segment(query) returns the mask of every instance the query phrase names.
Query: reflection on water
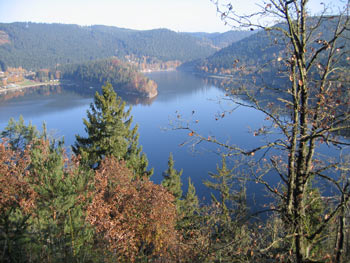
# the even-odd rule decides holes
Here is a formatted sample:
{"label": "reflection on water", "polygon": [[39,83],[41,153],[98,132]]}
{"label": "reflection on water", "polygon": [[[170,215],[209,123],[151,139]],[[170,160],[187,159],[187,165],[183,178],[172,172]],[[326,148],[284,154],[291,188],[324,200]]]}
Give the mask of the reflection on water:
{"label": "reflection on water", "polygon": [[[36,117],[63,110],[65,111],[85,105],[87,101],[91,102],[91,98],[95,95],[96,91],[101,92],[101,87],[96,87],[96,85],[84,85],[68,84],[58,86],[58,85],[34,87],[16,90],[0,94],[0,123],[5,122],[11,117],[15,117],[22,114],[26,118]],[[159,72],[147,74],[148,76],[156,81],[159,87],[159,92],[157,97],[151,98],[141,97],[133,95],[123,94],[118,94],[130,105],[138,105],[149,106],[156,101],[159,102],[164,102],[185,99],[192,94],[207,92],[212,86],[206,85],[207,81],[187,74],[175,71],[175,72]]]}
{"label": "reflection on water", "polygon": [[[200,92],[206,92],[213,86],[219,86],[220,82],[214,79],[199,78],[182,72],[175,71],[173,72],[160,72],[148,73],[147,76],[152,79],[155,80],[160,87],[158,95],[153,98],[141,97],[134,95],[121,93],[117,95],[121,96],[129,105],[151,105],[156,100],[159,102],[164,102],[179,99]],[[38,99],[55,98],[62,101],[64,107],[74,107],[75,103],[70,103],[69,97],[73,98],[91,98],[95,95],[96,91],[101,92],[101,87],[97,87],[94,85],[62,84],[64,85],[52,85],[27,88],[10,91],[0,94],[0,107],[7,103],[21,103]]]}
{"label": "reflection on water", "polygon": [[[155,169],[155,173],[152,179],[158,183],[162,180],[162,171],[166,170],[169,153],[172,152],[176,163],[175,168],[184,170],[183,177],[185,189],[187,182],[187,177],[191,176],[197,188],[198,193],[202,196],[206,196],[207,189],[202,185],[202,180],[207,178],[208,171],[215,171],[219,156],[212,152],[214,148],[209,145],[202,145],[196,149],[201,152],[197,154],[193,153],[189,147],[179,147],[188,137],[188,132],[176,131],[169,127],[169,123],[179,112],[184,119],[195,118],[199,120],[195,127],[204,133],[228,140],[242,135],[247,135],[247,127],[256,125],[249,122],[256,120],[257,124],[261,120],[261,116],[249,110],[245,113],[242,109],[236,117],[215,121],[216,114],[223,110],[223,105],[212,100],[223,96],[223,92],[215,86],[207,84],[205,80],[180,72],[162,72],[148,74],[150,78],[156,81],[158,85],[158,96],[152,99],[134,97],[130,96],[123,96],[124,100],[133,105],[132,112],[134,123],[139,125],[140,143],[149,160],[149,165]],[[26,122],[30,121],[39,128],[45,121],[49,130],[53,131],[55,138],[64,136],[67,147],[74,144],[76,134],[85,134],[82,118],[86,118],[86,113],[95,93],[99,89],[85,86],[70,86],[64,85],[33,88],[6,94],[0,98],[0,130],[4,128],[11,117],[18,119],[21,114]]]}
{"label": "reflection on water", "polygon": [[159,88],[158,92],[157,101],[159,102],[163,102],[176,100],[190,96],[192,94],[194,94],[208,91],[212,86],[207,84],[207,80],[188,74],[181,72],[176,71],[167,73],[161,72],[156,72],[148,74],[146,76],[154,80],[155,80]]}
{"label": "reflection on water", "polygon": [[[75,97],[88,98],[93,97],[96,91],[101,92],[101,87],[97,88],[75,85],[49,85],[45,86],[33,87],[15,90],[11,90],[5,93],[0,93],[0,104],[10,101],[27,100],[31,100],[40,97],[50,97],[59,95],[63,97],[70,96]],[[155,98],[138,97],[134,95],[122,95],[123,100],[127,101],[130,104],[135,105],[137,104],[150,105]]]}
{"label": "reflection on water", "polygon": [[25,88],[16,90],[12,90],[2,93],[0,93],[0,103],[1,103],[18,98],[24,97],[39,96],[49,96],[53,94],[58,94],[62,93],[62,87],[60,86],[41,86],[37,87]]}
{"label": "reflection on water", "polygon": [[[225,95],[226,91],[209,81],[181,72],[161,72],[147,74],[149,78],[155,80],[158,85],[158,96],[152,99],[124,96],[122,97],[132,106],[133,123],[139,125],[140,143],[149,161],[149,165],[154,168],[155,172],[151,179],[158,183],[162,180],[162,172],[166,170],[169,153],[173,153],[176,169],[183,169],[183,176],[184,188],[187,189],[187,178],[191,177],[197,189],[197,193],[203,198],[211,198],[207,188],[201,183],[208,178],[208,172],[216,172],[216,164],[220,162],[220,157],[217,153],[218,148],[212,144],[203,142],[195,148],[196,152],[187,146],[179,146],[189,139],[188,131],[175,130],[169,124],[180,115],[183,120],[191,125],[204,136],[211,136],[228,143],[248,148],[252,148],[264,143],[259,136],[254,136],[248,130],[255,130],[266,124],[265,116],[260,112],[250,108],[239,107],[231,114],[226,114],[225,118],[216,118],[222,112],[233,108],[229,100],[222,100]],[[65,86],[40,87],[9,93],[0,98],[0,131],[4,128],[11,117],[18,119],[21,114],[26,122],[30,121],[39,128],[45,120],[48,130],[54,131],[55,138],[64,136],[67,147],[75,143],[75,134],[85,135],[82,118],[86,118],[86,113],[95,93],[99,89],[86,86]],[[262,202],[265,194],[259,185],[253,184],[248,194],[249,203]],[[280,180],[277,175],[270,180]],[[326,154],[330,154],[328,148]]]}

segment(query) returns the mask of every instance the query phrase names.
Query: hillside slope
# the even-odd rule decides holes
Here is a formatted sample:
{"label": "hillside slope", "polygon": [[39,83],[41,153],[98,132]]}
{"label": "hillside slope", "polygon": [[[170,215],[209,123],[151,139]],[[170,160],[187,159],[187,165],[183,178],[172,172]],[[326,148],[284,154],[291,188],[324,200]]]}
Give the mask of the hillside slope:
{"label": "hillside slope", "polygon": [[174,60],[185,61],[206,57],[214,53],[216,49],[204,41],[196,37],[182,33],[178,33],[165,29],[160,29],[144,31],[133,30],[106,26],[84,26],[60,24],[49,24],[16,22],[8,24],[4,23],[0,23],[0,59],[6,66],[17,67],[21,66],[30,69],[34,69],[46,67],[51,67],[58,64],[77,63],[116,56],[123,59],[127,55],[132,55],[138,57],[153,57],[162,61]]}
{"label": "hillside slope", "polygon": [[[180,68],[184,70],[220,74],[231,74],[243,67],[246,68],[264,68],[264,70],[276,70],[277,68],[282,66],[282,62],[286,59],[290,59],[287,56],[289,53],[288,49],[291,48],[287,39],[278,31],[260,31],[241,40],[233,43],[229,46],[218,51],[205,59],[200,59],[185,63]],[[308,55],[312,55],[312,50],[316,50],[321,46],[332,38],[332,34],[335,30],[337,19],[332,20],[325,18],[320,24],[317,29],[310,36]],[[344,38],[339,40],[338,46],[344,48],[342,51],[349,50],[349,45],[345,42],[348,41]],[[309,25],[311,26],[318,22],[318,18],[314,17],[309,19]],[[285,27],[285,25],[277,24],[276,27]],[[322,62],[322,57],[318,59]]]}

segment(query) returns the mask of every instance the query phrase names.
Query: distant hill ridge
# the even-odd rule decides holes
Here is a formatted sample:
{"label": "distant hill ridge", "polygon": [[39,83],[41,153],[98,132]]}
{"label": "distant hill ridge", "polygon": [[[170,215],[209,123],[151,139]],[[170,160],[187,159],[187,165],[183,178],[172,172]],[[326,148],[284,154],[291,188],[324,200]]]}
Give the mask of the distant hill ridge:
{"label": "distant hill ridge", "polygon": [[213,33],[198,32],[190,33],[184,33],[199,38],[203,41],[207,41],[214,47],[218,49],[224,48],[230,45],[235,42],[237,42],[254,34],[256,32],[250,31],[235,31],[231,30],[223,33],[217,33],[219,32]]}
{"label": "distant hill ridge", "polygon": [[[276,63],[286,58],[286,47],[288,47],[288,40],[283,36],[281,32],[272,30],[273,31],[259,31],[255,34],[249,36],[239,41],[233,42],[230,45],[203,59],[199,59],[185,63],[181,67],[182,70],[219,74],[233,74],[240,66],[249,67],[266,67],[277,68],[280,63]],[[320,46],[317,42],[318,39],[328,41],[331,39],[336,27],[337,18],[332,19],[325,17],[321,22],[317,29],[312,34],[310,38],[310,44],[309,48],[316,48]],[[338,46],[344,46],[348,51],[350,46],[344,37],[343,38],[338,41]],[[319,17],[309,17],[309,26],[318,22]],[[281,24],[277,24],[273,27],[286,27],[286,25]],[[349,38],[350,34],[348,31],[345,35]]]}
{"label": "distant hill ridge", "polygon": [[6,66],[17,67],[21,66],[28,69],[47,68],[62,64],[80,63],[93,60],[106,58],[114,56],[123,59],[127,56],[138,57],[149,57],[164,61],[177,60],[183,62],[207,57],[211,55],[220,48],[240,39],[245,36],[244,33],[231,31],[226,33],[179,33],[166,29],[158,29],[142,31],[101,25],[88,26],[84,26],[65,24],[53,24],[16,22],[14,23],[0,23],[0,62],[4,63]]}

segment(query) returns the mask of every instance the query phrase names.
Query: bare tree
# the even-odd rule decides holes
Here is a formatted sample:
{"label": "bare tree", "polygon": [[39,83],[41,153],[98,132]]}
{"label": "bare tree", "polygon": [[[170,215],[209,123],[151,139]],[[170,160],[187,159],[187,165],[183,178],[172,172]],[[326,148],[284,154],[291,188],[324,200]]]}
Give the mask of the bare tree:
{"label": "bare tree", "polygon": [[[263,169],[255,169],[251,174],[256,181],[264,185],[276,199],[274,206],[283,220],[287,230],[283,240],[290,240],[290,253],[294,262],[323,262],[331,260],[335,262],[344,262],[344,248],[347,222],[346,217],[350,195],[349,165],[344,156],[350,143],[346,137],[340,136],[350,130],[349,83],[349,48],[348,39],[350,27],[349,1],[341,2],[342,8],[338,7],[337,12],[330,12],[325,6],[322,13],[311,17],[308,0],[266,0],[258,4],[258,11],[250,14],[237,13],[234,4],[214,1],[223,20],[231,26],[253,30],[260,29],[270,32],[278,32],[278,36],[285,42],[285,49],[275,57],[271,56],[280,69],[272,71],[274,75],[281,77],[284,88],[277,87],[278,93],[274,102],[264,103],[256,97],[257,82],[253,81],[249,87],[226,86],[232,96],[226,98],[241,106],[251,107],[264,113],[271,124],[254,132],[255,137],[277,131],[280,136],[276,139],[268,139],[265,143],[252,149],[246,149],[199,134],[192,127],[183,125],[179,128],[188,129],[191,139],[195,138],[195,143],[206,141],[213,142],[229,150],[229,155],[261,156],[253,159],[254,165]],[[333,248],[317,253],[317,248],[335,233]],[[267,178],[272,171],[279,176],[279,184],[272,184]],[[321,155],[322,147],[339,155],[333,158]],[[245,96],[245,102],[236,98],[238,93]],[[246,68],[242,66],[237,71],[247,73]],[[249,77],[255,78],[250,70]],[[318,205],[319,209],[316,213],[314,208]]]}

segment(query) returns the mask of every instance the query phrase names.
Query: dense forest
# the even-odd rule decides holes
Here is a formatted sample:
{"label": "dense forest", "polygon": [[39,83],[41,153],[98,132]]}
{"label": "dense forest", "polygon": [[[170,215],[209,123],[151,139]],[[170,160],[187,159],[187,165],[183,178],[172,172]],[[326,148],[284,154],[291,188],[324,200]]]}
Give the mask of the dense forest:
{"label": "dense forest", "polygon": [[[288,39],[279,31],[273,30],[273,28],[287,28],[287,24],[276,24],[269,30],[265,30],[259,31],[242,40],[233,43],[229,46],[218,51],[212,55],[204,59],[199,59],[185,63],[179,68],[184,70],[218,74],[234,74],[243,70],[251,70],[251,72],[276,72],[286,68],[282,61],[290,51],[291,46]],[[308,20],[309,27],[315,26],[316,28],[309,37],[308,48],[314,50],[323,45],[326,45],[333,37],[332,33],[337,26],[336,20],[328,19],[324,19],[319,22],[317,16]],[[345,43],[344,37],[338,45],[346,50],[342,50],[342,52],[348,51],[349,47]]]}
{"label": "dense forest", "polygon": [[214,47],[218,48],[219,49],[224,48],[235,42],[239,41],[255,33],[254,31],[235,31],[231,30],[223,33],[207,33],[203,32],[185,33],[198,38],[199,38],[203,41],[206,41]]}
{"label": "dense forest", "polygon": [[203,35],[199,38],[194,34],[182,33],[178,33],[165,29],[160,29],[141,31],[108,26],[97,25],[93,26],[85,26],[57,24],[23,23],[18,22],[9,24],[0,23],[0,62],[6,66],[17,67],[21,66],[27,69],[47,68],[59,64],[78,63],[115,56],[121,59],[125,59],[125,56],[133,56],[139,58],[148,57],[165,62],[166,61],[177,60],[182,62],[200,58],[204,58],[214,53],[218,48],[243,37],[243,33],[235,32],[216,35],[214,37]]}
{"label": "dense forest", "polygon": [[115,58],[108,59],[88,62],[81,64],[71,64],[58,67],[62,79],[67,79],[85,83],[91,86],[92,85],[100,86],[107,82],[111,83],[117,91],[126,94],[131,94],[140,95],[143,97],[153,97],[157,95],[157,84],[143,75],[132,65],[121,61]]}

